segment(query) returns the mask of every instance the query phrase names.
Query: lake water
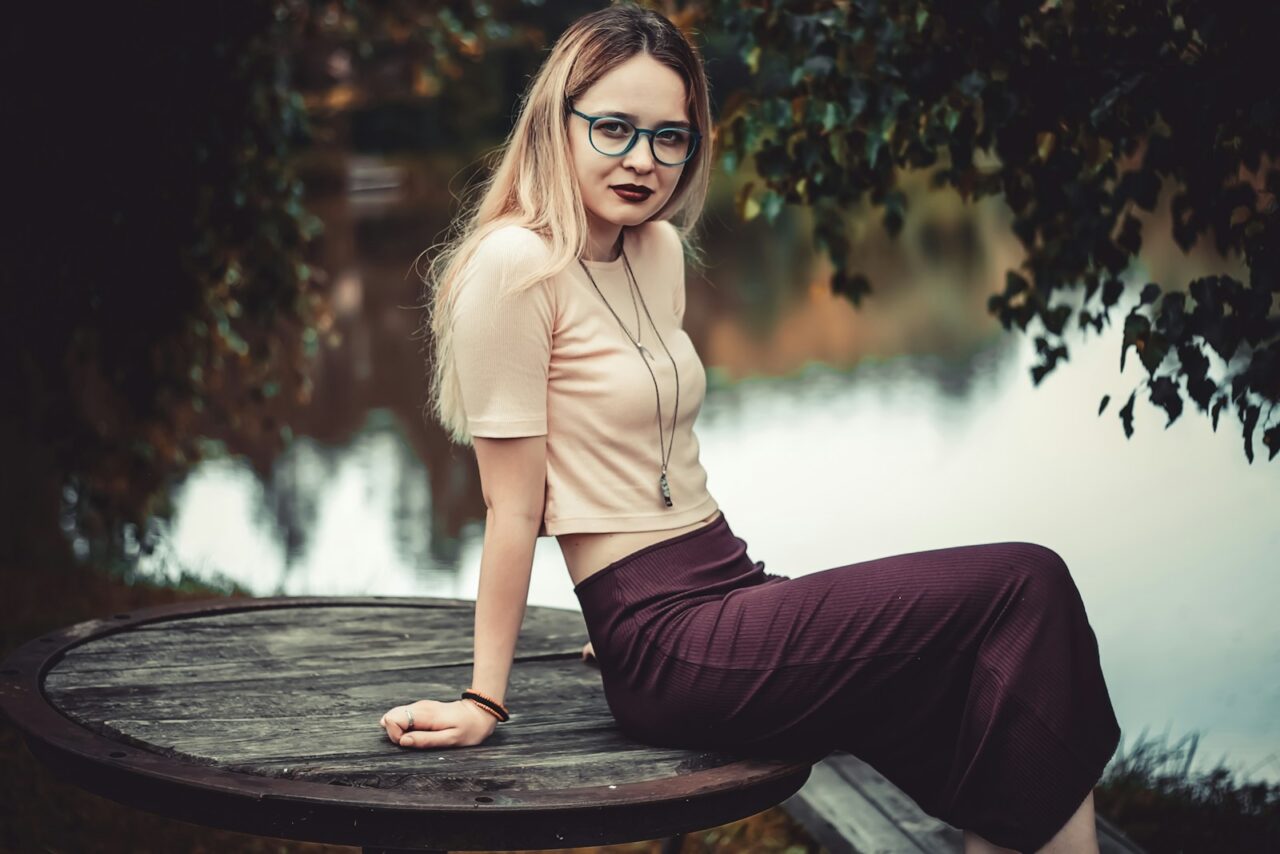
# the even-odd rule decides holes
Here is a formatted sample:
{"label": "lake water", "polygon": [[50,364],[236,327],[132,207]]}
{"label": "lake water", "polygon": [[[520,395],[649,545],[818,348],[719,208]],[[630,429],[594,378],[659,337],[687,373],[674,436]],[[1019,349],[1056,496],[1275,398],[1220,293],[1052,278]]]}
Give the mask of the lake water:
{"label": "lake water", "polygon": [[[1224,761],[1246,778],[1280,780],[1280,621],[1276,619],[1280,539],[1276,518],[1280,464],[1267,462],[1258,430],[1252,466],[1242,452],[1239,421],[1225,410],[1217,434],[1192,405],[1171,428],[1139,391],[1133,439],[1126,440],[1116,414],[1145,372],[1132,352],[1123,375],[1118,369],[1120,329],[1134,293],[1112,310],[1112,327],[1101,336],[1069,335],[1070,356],[1036,388],[1029,376],[1035,353],[1030,337],[1002,331],[983,306],[1017,256],[1001,232],[1001,208],[987,201],[958,220],[955,207],[923,207],[898,248],[867,231],[862,256],[877,291],[860,310],[830,296],[797,237],[802,219],[788,215],[776,225],[735,225],[723,202],[733,188],[720,186],[709,219],[707,280],[690,274],[687,328],[708,370],[708,394],[696,428],[712,492],[753,559],[789,576],[891,554],[968,543],[1023,539],[1049,545],[1065,558],[1086,603],[1127,748],[1144,729],[1172,740],[1199,731],[1198,769]],[[140,565],[161,578],[180,567],[205,578],[230,578],[259,595],[412,595],[475,598],[485,511],[471,450],[448,445],[439,429],[422,422],[422,358],[413,339],[418,284],[404,273],[443,225],[411,167],[352,161],[352,193],[311,202],[328,226],[318,260],[330,273],[341,346],[322,357],[313,403],[288,419],[297,438],[262,478],[240,457],[206,462],[177,491],[173,524],[163,548]],[[542,538],[536,547],[530,604],[577,609],[577,601],[554,538]],[[1166,254],[1130,274],[1134,280],[1185,278],[1207,262]],[[979,248],[943,241],[943,258],[910,248],[957,232],[948,225],[968,221],[979,237]],[[400,179],[370,183],[401,190],[361,191],[359,177],[381,171]],[[1096,410],[1103,394],[1113,398],[1101,417]],[[928,233],[919,222],[944,223]]]}

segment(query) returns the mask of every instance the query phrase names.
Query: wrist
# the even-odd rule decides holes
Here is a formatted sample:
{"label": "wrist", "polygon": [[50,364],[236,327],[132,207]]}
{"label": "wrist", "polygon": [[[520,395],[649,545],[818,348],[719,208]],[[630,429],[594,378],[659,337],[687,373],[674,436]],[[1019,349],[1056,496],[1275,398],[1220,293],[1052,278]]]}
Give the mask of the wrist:
{"label": "wrist", "polygon": [[495,727],[500,722],[494,714],[481,704],[471,699],[463,699],[459,701],[471,709],[475,716]]}
{"label": "wrist", "polygon": [[470,688],[462,692],[461,699],[472,702],[483,711],[491,715],[499,722],[506,722],[510,716],[509,711],[504,703],[485,693]]}

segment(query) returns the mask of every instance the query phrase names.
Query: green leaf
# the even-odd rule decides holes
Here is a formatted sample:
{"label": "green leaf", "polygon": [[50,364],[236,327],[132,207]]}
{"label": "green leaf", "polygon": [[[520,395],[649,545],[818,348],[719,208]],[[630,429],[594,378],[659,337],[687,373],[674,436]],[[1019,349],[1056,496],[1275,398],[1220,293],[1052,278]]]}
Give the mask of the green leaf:
{"label": "green leaf", "polygon": [[783,197],[772,190],[766,190],[762,203],[762,208],[764,215],[769,222],[773,223],[778,215],[781,211],[784,203]]}
{"label": "green leaf", "polygon": [[1245,408],[1242,421],[1244,444],[1246,456],[1249,462],[1252,463],[1254,455],[1253,446],[1253,433],[1259,418],[1260,413],[1260,409],[1258,405],[1250,405]]}
{"label": "green leaf", "polygon": [[1221,410],[1228,401],[1227,396],[1221,396],[1217,398],[1211,411],[1211,421],[1214,432],[1216,432]]}
{"label": "green leaf", "polygon": [[849,299],[852,304],[856,306],[860,305],[862,297],[872,292],[872,288],[866,276],[860,273],[852,273],[840,267],[833,275],[832,284],[832,291]]}
{"label": "green leaf", "polygon": [[1118,414],[1123,424],[1126,438],[1130,438],[1133,433],[1133,409],[1136,396],[1136,389],[1130,396],[1124,407],[1120,410]]}
{"label": "green leaf", "polygon": [[1116,241],[1118,245],[1131,255],[1137,255],[1141,246],[1141,222],[1131,215],[1126,214],[1123,221],[1121,231]]}
{"label": "green leaf", "polygon": [[1123,282],[1118,277],[1109,277],[1103,285],[1102,300],[1104,307],[1109,307],[1116,304],[1124,288]]}
{"label": "green leaf", "polygon": [[1119,370],[1124,371],[1127,349],[1131,346],[1138,346],[1138,342],[1144,338],[1150,331],[1150,323],[1148,318],[1132,310],[1126,318],[1123,336]]}
{"label": "green leaf", "polygon": [[884,144],[882,136],[877,132],[872,132],[867,135],[865,147],[864,151],[866,160],[871,167],[875,168],[877,157]]}
{"label": "green leaf", "polygon": [[1183,406],[1177,384],[1169,376],[1162,376],[1155,379],[1150,385],[1150,399],[1152,403],[1165,409],[1168,417],[1165,427],[1166,430],[1180,416]]}
{"label": "green leaf", "polygon": [[1058,335],[1062,335],[1066,322],[1070,318],[1072,311],[1072,307],[1068,305],[1060,305],[1046,312],[1042,315],[1042,319],[1047,329]]}
{"label": "green leaf", "polygon": [[823,111],[822,124],[825,131],[829,132],[842,123],[843,119],[840,106],[837,102],[831,101],[827,101]]}
{"label": "green leaf", "polygon": [[943,123],[948,132],[954,132],[960,117],[960,111],[951,107],[949,105],[942,108]]}
{"label": "green leaf", "polygon": [[1156,330],[1144,339],[1139,339],[1138,345],[1141,359],[1149,374],[1153,375],[1164,359],[1170,346],[1167,338]]}

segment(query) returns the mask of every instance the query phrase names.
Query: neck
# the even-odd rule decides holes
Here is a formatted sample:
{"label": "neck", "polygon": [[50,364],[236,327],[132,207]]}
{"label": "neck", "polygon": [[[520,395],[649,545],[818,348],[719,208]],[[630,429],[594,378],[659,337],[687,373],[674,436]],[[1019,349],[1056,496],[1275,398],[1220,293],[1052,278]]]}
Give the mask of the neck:
{"label": "neck", "polygon": [[613,223],[606,223],[598,221],[591,221],[586,256],[587,260],[598,261],[612,261],[617,259],[620,255],[617,245],[623,227]]}

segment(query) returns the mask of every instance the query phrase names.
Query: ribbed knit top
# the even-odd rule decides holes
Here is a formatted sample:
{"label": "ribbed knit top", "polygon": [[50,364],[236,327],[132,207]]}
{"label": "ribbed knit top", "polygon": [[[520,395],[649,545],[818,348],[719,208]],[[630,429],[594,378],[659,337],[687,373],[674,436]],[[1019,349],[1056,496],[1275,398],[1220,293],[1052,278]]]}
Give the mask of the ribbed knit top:
{"label": "ribbed knit top", "polygon": [[[600,294],[576,261],[557,275],[500,300],[498,296],[514,274],[539,266],[548,258],[549,248],[535,232],[519,226],[505,226],[486,236],[456,282],[458,290],[452,318],[454,359],[470,433],[476,437],[546,436],[546,479],[544,513],[538,536],[578,532],[620,532],[678,528],[705,517],[719,507],[707,489],[694,424],[706,395],[706,373],[692,342],[682,327],[685,299],[684,257],[677,230],[667,221],[652,221],[625,229],[624,248],[645,303],[633,302],[622,256],[612,261],[586,261]],[[655,380],[661,393],[662,439],[669,451],[667,478],[673,506],[667,507],[660,491],[661,453]],[[639,352],[602,299],[601,293],[635,337],[639,310],[640,340],[654,356],[647,370]],[[676,387],[673,358],[679,373],[679,409],[672,442]]]}

